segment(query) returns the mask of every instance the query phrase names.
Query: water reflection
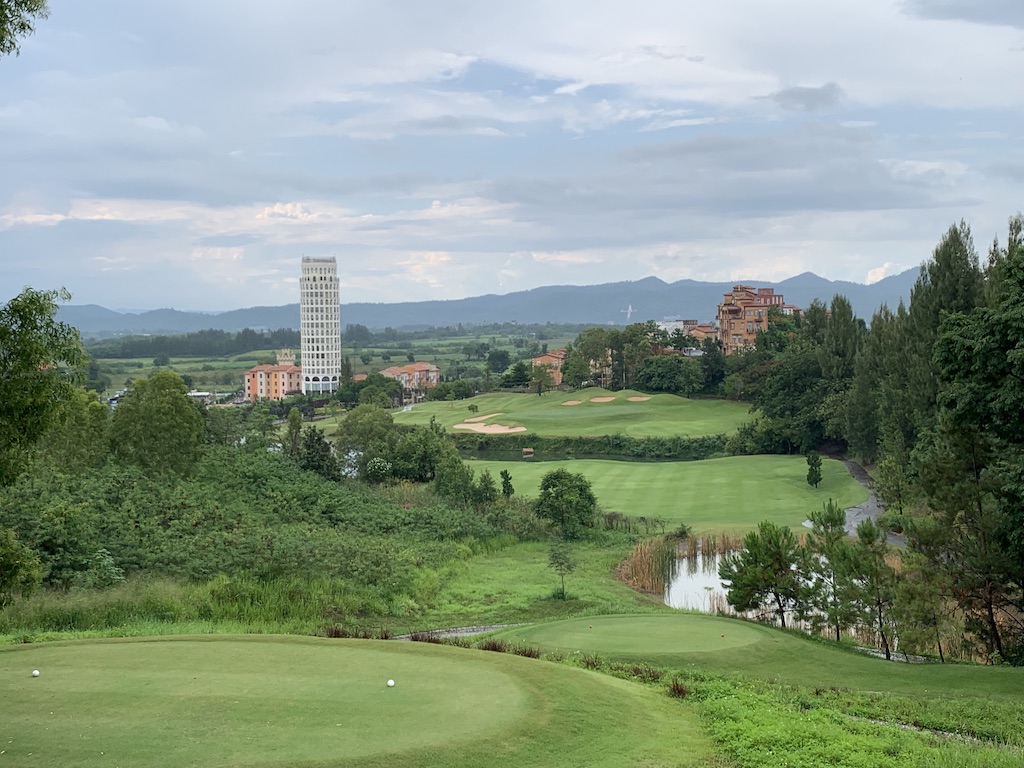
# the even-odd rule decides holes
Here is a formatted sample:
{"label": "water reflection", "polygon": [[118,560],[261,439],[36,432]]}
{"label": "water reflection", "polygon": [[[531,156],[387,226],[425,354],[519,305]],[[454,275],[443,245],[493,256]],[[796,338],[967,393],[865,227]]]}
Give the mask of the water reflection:
{"label": "water reflection", "polygon": [[725,611],[730,612],[725,600],[726,590],[718,576],[718,568],[723,556],[716,554],[705,554],[699,552],[692,556],[678,559],[671,581],[667,585],[664,602],[671,607],[709,612]]}

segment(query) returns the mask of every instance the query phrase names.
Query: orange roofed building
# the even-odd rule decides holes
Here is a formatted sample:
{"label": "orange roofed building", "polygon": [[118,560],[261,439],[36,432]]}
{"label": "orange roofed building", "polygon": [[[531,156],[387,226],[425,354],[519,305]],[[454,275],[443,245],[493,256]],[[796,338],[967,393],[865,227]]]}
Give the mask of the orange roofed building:
{"label": "orange roofed building", "polygon": [[250,402],[267,399],[280,400],[287,396],[302,391],[302,368],[294,364],[294,354],[289,350],[282,350],[277,353],[277,365],[258,365],[246,372],[244,381],[245,399]]}
{"label": "orange roofed building", "polygon": [[755,346],[758,333],[767,329],[769,310],[775,309],[785,315],[799,314],[800,308],[786,303],[782,294],[776,294],[772,288],[756,288],[745,285],[735,285],[730,293],[724,294],[723,301],[718,306],[718,321],[720,340],[724,353],[728,355]]}
{"label": "orange roofed building", "polygon": [[562,382],[562,367],[567,355],[567,350],[564,348],[559,348],[531,358],[531,367],[535,368],[540,367],[544,367],[548,369],[553,386],[559,386]]}
{"label": "orange roofed building", "polygon": [[383,376],[397,380],[402,384],[406,401],[413,401],[417,392],[437,386],[440,382],[440,369],[431,363],[417,362],[402,366],[392,366],[379,372]]}

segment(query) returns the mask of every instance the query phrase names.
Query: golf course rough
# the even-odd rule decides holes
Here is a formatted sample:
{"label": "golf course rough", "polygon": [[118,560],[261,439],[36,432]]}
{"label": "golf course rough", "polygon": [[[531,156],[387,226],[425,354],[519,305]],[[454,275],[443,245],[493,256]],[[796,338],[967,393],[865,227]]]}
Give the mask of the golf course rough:
{"label": "golf course rough", "polygon": [[[9,765],[83,767],[118,765],[173,766],[372,766],[577,765],[598,766],[651,765],[696,765],[710,750],[691,713],[642,686],[555,664],[510,655],[415,643],[265,636],[184,637],[70,642],[17,646],[0,651],[0,720],[3,724],[5,757]],[[653,739],[640,737],[651,723],[663,725],[664,735]],[[41,678],[30,677],[33,667],[47,671]]]}

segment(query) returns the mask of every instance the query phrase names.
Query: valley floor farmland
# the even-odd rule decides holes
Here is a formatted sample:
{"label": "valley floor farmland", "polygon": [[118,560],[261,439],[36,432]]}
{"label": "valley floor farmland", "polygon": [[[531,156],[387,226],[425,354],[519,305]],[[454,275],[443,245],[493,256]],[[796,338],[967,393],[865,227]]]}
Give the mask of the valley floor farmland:
{"label": "valley floor farmland", "polygon": [[543,475],[558,468],[587,476],[602,509],[629,515],[661,518],[671,525],[685,523],[696,532],[723,532],[742,533],[755,528],[760,521],[767,520],[799,530],[811,511],[819,510],[830,498],[846,509],[867,500],[867,492],[839,461],[825,460],[822,467],[823,479],[816,489],[806,483],[806,462],[803,456],[763,456],[732,457],[692,462],[656,462],[646,463],[600,460],[536,461],[494,461],[472,460],[467,463],[478,472],[488,469],[495,478],[503,470],[509,471],[517,494],[532,497],[537,496]]}

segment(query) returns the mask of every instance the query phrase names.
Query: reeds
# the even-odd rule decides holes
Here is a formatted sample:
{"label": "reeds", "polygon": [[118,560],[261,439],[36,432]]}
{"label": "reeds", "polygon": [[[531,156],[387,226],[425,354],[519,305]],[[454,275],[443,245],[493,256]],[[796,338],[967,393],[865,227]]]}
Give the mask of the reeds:
{"label": "reeds", "polygon": [[698,553],[709,554],[728,555],[743,548],[743,539],[735,534],[726,532],[706,533],[688,537],[680,542],[679,556],[686,558],[695,558]]}
{"label": "reeds", "polygon": [[639,541],[633,548],[629,556],[620,565],[618,570],[620,579],[636,589],[653,594],[664,594],[666,586],[674,576],[677,562],[677,539],[665,535]]}

